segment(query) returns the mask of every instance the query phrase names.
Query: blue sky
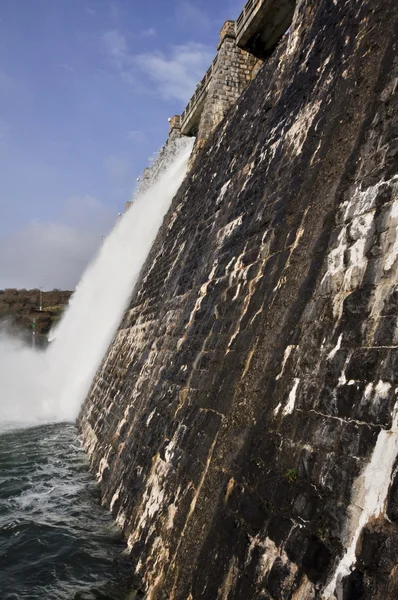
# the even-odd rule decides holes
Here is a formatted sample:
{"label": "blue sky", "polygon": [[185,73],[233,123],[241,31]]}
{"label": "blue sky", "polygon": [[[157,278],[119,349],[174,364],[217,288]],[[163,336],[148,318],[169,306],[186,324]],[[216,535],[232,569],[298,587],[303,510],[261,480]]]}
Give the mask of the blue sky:
{"label": "blue sky", "polygon": [[238,0],[59,0],[0,0],[0,287],[73,287],[104,234],[131,196],[136,178],[147,164],[149,158],[165,141],[168,131],[167,117],[180,113],[215,55],[219,30],[226,19],[237,17],[244,3]]}

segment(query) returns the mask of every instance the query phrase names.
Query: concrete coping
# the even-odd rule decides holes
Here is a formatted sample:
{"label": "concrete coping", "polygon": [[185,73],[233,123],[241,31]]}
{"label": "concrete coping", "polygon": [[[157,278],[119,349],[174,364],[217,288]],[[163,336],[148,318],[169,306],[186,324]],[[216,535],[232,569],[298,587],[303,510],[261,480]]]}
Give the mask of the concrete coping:
{"label": "concrete coping", "polygon": [[252,14],[255,10],[256,9],[259,2],[255,0],[248,0],[243,8],[243,9],[236,22],[236,32],[239,32],[244,26],[246,20],[250,19],[250,18]]}
{"label": "concrete coping", "polygon": [[219,43],[217,49],[218,51],[226,38],[229,38],[236,39],[236,25],[235,21],[231,20],[227,20],[224,24],[220,32],[220,36]]}
{"label": "concrete coping", "polygon": [[180,130],[181,128],[181,116],[179,115],[174,115],[173,117],[169,119],[170,131],[170,132],[174,130]]}

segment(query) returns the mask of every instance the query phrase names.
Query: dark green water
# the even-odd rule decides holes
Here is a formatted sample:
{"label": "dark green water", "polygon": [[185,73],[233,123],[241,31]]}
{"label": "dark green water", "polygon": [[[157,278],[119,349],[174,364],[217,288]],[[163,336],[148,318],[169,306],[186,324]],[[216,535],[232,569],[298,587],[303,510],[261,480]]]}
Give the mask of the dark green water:
{"label": "dark green water", "polygon": [[88,470],[88,461],[81,449],[77,433],[71,424],[56,424],[21,430],[13,430],[0,434],[0,600],[28,599],[33,600],[129,600],[136,597],[131,590],[131,577],[132,569],[124,552],[125,544],[107,512],[99,505],[99,490]]}

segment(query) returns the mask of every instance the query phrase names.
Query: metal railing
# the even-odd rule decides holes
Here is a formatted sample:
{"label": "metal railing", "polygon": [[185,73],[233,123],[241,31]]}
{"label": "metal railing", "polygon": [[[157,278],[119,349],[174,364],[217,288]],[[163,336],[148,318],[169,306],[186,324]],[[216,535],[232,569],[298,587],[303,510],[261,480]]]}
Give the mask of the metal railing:
{"label": "metal railing", "polygon": [[243,9],[236,22],[236,34],[238,38],[239,36],[248,21],[257,8],[259,4],[261,4],[263,0],[248,0],[245,5]]}
{"label": "metal railing", "polygon": [[200,103],[204,95],[207,91],[208,86],[212,77],[214,67],[217,61],[217,57],[216,56],[203,78],[197,86],[195,93],[194,93],[181,116],[181,128],[183,129],[188,117],[194,112],[194,108]]}

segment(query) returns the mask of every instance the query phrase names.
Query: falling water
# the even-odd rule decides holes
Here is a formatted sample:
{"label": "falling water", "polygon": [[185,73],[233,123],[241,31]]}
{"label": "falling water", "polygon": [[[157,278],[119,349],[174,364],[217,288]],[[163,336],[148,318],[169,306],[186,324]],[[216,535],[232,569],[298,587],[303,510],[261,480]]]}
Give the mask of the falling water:
{"label": "falling water", "polygon": [[133,571],[128,558],[122,551],[125,546],[108,513],[102,510],[99,503],[99,491],[88,470],[88,460],[81,448],[77,431],[71,422],[75,419],[97,369],[119,324],[145,260],[166,212],[184,176],[193,140],[182,140],[172,154],[169,166],[158,170],[156,181],[136,198],[127,213],[121,218],[84,274],[62,320],[52,335],[53,339],[45,352],[29,347],[21,340],[0,331],[0,432],[0,503],[0,598],[6,600],[25,598],[32,600],[131,600],[141,598],[132,581]]}
{"label": "falling water", "polygon": [[179,140],[177,149],[172,154],[173,160],[152,185],[136,199],[106,239],[96,258],[87,268],[49,347],[45,352],[35,351],[19,340],[6,335],[0,336],[0,425],[11,424],[29,425],[46,422],[71,421],[75,419],[97,369],[119,324],[135,283],[166,212],[183,179],[192,147],[192,139]]}

